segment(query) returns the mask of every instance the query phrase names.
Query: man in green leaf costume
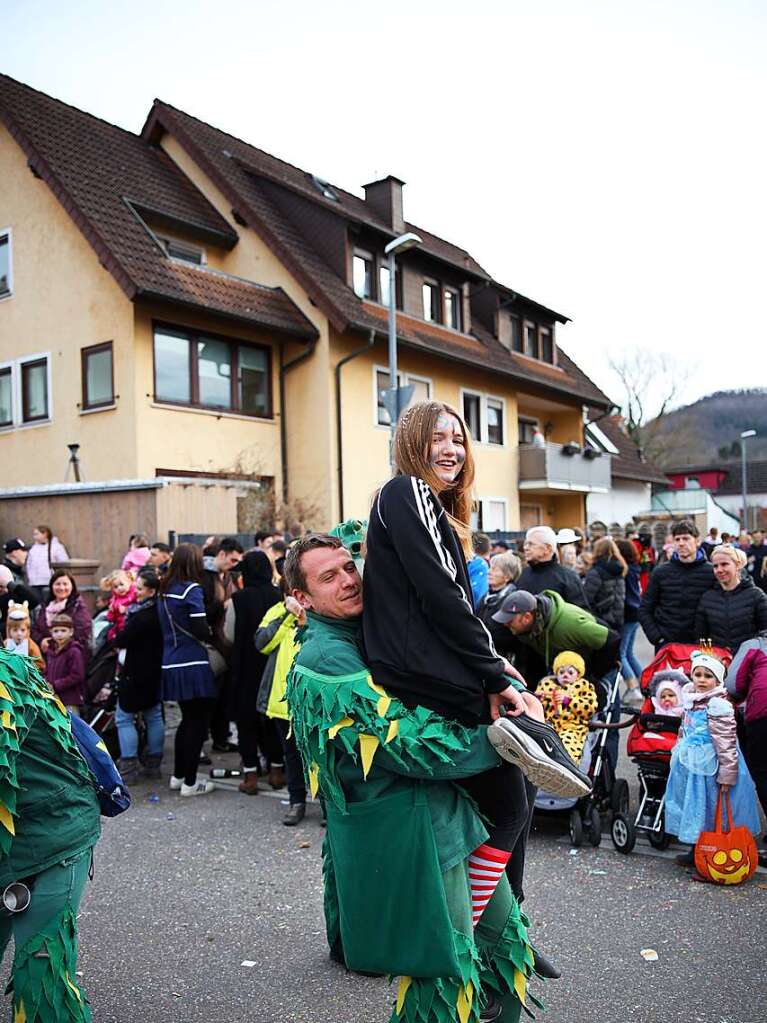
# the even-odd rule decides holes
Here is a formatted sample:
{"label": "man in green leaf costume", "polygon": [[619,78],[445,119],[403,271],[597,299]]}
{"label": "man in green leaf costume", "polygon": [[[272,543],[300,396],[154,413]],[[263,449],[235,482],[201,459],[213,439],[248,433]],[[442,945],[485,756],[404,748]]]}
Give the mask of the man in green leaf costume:
{"label": "man in green leaf costume", "polygon": [[0,893],[14,882],[24,882],[31,890],[31,905],[21,913],[0,916],[0,958],[13,935],[15,946],[11,985],[14,1023],[88,1023],[91,1019],[90,1008],[76,981],[77,939],[76,916],[79,903],[91,866],[91,852],[100,835],[100,809],[91,774],[74,740],[67,711],[27,657],[0,650]]}
{"label": "man in green leaf costume", "polygon": [[487,831],[470,798],[453,781],[499,766],[500,759],[487,737],[487,728],[468,729],[421,707],[410,710],[375,684],[360,652],[362,585],[354,561],[337,537],[315,533],[294,544],[285,563],[288,586],[308,611],[299,654],[288,680],[287,698],[294,732],[312,792],[325,798],[328,826],[324,861],[327,937],[350,969],[399,976],[399,989],[390,1023],[517,1023],[522,1006],[540,1005],[526,989],[534,965],[524,920],[504,874],[474,928],[467,859],[487,839]]}

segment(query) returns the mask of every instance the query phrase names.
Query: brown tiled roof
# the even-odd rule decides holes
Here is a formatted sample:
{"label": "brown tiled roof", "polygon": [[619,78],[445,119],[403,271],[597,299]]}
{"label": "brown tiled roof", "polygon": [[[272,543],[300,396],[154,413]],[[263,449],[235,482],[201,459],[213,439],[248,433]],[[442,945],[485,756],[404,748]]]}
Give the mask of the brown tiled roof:
{"label": "brown tiled roof", "polygon": [[597,409],[590,409],[591,419],[596,420],[595,425],[599,428],[618,450],[618,455],[611,455],[611,469],[613,478],[621,478],[653,483],[668,483],[668,479],[662,470],[651,462],[644,460],[641,450],[626,432],[622,424],[622,416],[606,416],[599,419]]}
{"label": "brown tiled roof", "polygon": [[[394,238],[395,232],[365,200],[333,184],[327,183],[338,200],[326,198],[315,185],[311,174],[164,102],[156,100],[142,133],[145,139],[153,139],[157,124],[164,125],[171,119],[177,129],[182,128],[201,145],[226,177],[234,180],[238,177],[234,171],[223,164],[224,159],[236,164],[244,171],[277,183],[346,218],[371,227]],[[467,251],[412,224],[406,224],[406,229],[417,232],[423,240],[422,250],[475,276],[489,279],[489,275]]]}
{"label": "brown tiled roof", "polygon": [[168,218],[219,240],[218,244],[230,248],[238,241],[234,230],[163,152],[135,135],[43,94],[0,74],[0,118],[27,156],[32,171],[47,183],[129,298],[146,297],[198,307],[305,337],[315,337],[316,329],[284,292],[169,259],[146,230],[134,209],[155,210]]}
{"label": "brown tiled roof", "polygon": [[[576,365],[559,350],[560,367],[556,367],[510,352],[478,324],[474,324],[470,335],[460,333],[398,313],[397,320],[398,338],[401,343],[480,368],[512,377],[520,387],[545,388],[547,392],[556,391],[562,396],[579,398],[584,402],[599,404],[600,410],[611,405],[610,400],[580,371]],[[362,315],[357,316],[354,327],[386,331],[388,311],[380,306],[366,302],[361,304]]]}

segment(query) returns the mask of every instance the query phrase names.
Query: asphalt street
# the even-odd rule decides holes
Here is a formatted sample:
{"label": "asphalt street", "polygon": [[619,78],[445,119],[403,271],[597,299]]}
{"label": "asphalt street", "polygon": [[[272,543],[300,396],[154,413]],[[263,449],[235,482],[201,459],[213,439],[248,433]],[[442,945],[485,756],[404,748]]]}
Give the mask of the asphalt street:
{"label": "asphalt street", "polygon": [[[284,1023],[382,1023],[388,1019],[394,992],[386,980],[353,976],[329,961],[323,933],[320,852],[323,834],[318,805],[311,805],[303,826],[283,827],[281,795],[268,792],[249,798],[230,788],[199,799],[182,799],[164,787],[136,786],[132,811],[105,823],[93,878],[80,909],[80,978],[90,998],[96,1023]],[[599,849],[571,850],[562,818],[537,819],[529,850],[525,909],[533,921],[532,939],[562,967],[564,979],[536,986],[547,1007],[543,1019],[558,1023],[634,1022],[643,1023],[763,1023],[767,1017],[767,987],[764,976],[764,938],[767,913],[767,872],[760,871],[744,886],[728,889],[696,883],[673,860],[673,850],[661,855],[640,842],[630,857],[616,853],[607,835]],[[654,948],[659,959],[649,963],[639,953]],[[218,760],[235,767],[236,756]]]}

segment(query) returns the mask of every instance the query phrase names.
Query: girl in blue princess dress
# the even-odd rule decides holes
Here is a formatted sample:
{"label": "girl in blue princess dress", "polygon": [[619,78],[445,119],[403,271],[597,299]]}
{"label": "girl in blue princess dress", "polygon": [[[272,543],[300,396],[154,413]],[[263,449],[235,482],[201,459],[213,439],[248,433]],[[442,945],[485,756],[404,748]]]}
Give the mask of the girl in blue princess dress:
{"label": "girl in blue princess dress", "polygon": [[759,830],[759,818],[754,785],[737,742],[735,713],[724,688],[725,666],[720,660],[704,649],[693,653],[691,660],[691,681],[682,688],[684,715],[678,741],[672,754],[665,806],[665,830],[692,846],[687,853],[676,858],[683,865],[694,865],[694,846],[701,832],[713,830],[717,800],[720,788],[729,790],[733,824],[747,827],[755,836]]}

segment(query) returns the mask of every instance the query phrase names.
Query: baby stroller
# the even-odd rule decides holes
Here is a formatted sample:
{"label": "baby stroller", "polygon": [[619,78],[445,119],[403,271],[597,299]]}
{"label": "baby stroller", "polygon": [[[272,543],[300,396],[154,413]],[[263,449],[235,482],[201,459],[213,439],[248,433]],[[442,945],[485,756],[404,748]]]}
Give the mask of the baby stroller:
{"label": "baby stroller", "polygon": [[590,794],[579,799],[571,799],[554,796],[542,790],[538,792],[535,802],[535,809],[551,812],[569,812],[568,825],[571,844],[575,847],[581,847],[586,836],[592,846],[599,847],[602,837],[602,827],[601,816],[604,811],[623,812],[628,810],[629,792],[628,783],[623,779],[617,778],[606,754],[607,737],[611,729],[629,726],[631,720],[619,725],[609,723],[614,706],[620,702],[620,688],[621,676],[619,671],[614,682],[608,689],[600,683],[596,684],[599,708],[589,724],[589,733],[579,767],[591,778],[593,788]]}
{"label": "baby stroller", "polygon": [[115,711],[117,699],[116,677],[118,668],[118,651],[106,642],[101,645],[91,658],[86,672],[85,689],[85,701],[83,709],[83,717],[100,735],[113,758],[119,757],[119,746],[115,718]]}
{"label": "baby stroller", "polygon": [[[626,742],[628,755],[637,766],[639,785],[639,805],[634,818],[628,812],[628,807],[614,816],[611,828],[611,839],[616,850],[627,855],[632,852],[639,832],[645,833],[651,845],[660,850],[667,848],[671,840],[664,827],[665,792],[669,774],[671,757],[681,723],[681,717],[662,714],[657,711],[652,701],[655,694],[654,677],[663,670],[680,670],[689,676],[691,655],[699,645],[674,644],[663,647],[642,673],[641,686],[645,699]],[[727,665],[732,659],[729,651],[714,647],[714,653]]]}

